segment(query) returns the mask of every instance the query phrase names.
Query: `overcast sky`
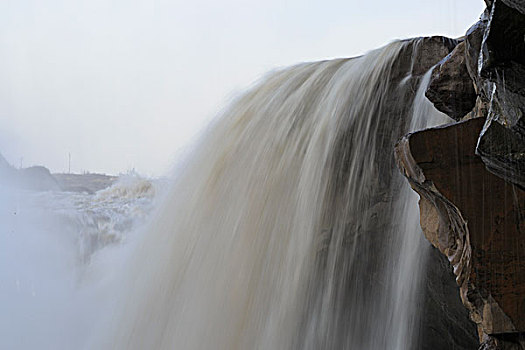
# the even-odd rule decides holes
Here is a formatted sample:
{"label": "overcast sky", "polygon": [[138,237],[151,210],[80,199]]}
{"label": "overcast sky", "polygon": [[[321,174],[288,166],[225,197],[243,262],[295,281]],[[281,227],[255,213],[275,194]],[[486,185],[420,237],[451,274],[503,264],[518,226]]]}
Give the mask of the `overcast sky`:
{"label": "overcast sky", "polygon": [[461,36],[478,18],[484,7],[483,0],[342,0],[338,1],[276,0],[253,1],[229,0],[213,1],[95,0],[0,0],[0,152],[14,165],[45,165],[55,172],[67,171],[70,152],[73,172],[89,171],[117,174],[134,168],[143,175],[163,175],[170,169],[175,155],[225,104],[269,70],[299,62],[358,55],[395,39],[438,34],[454,37]]}

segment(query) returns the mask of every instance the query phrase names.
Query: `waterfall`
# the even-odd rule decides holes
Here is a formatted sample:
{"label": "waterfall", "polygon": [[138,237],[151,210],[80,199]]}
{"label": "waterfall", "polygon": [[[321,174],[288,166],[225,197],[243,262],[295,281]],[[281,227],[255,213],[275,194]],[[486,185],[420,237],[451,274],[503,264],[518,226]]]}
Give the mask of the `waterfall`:
{"label": "waterfall", "polygon": [[404,182],[395,167],[392,153],[395,141],[411,129],[439,123],[442,117],[423,96],[429,76],[415,77],[399,68],[400,56],[414,40],[393,43],[360,57],[301,64],[272,73],[235,102],[209,128],[187,162],[184,171],[176,177],[169,193],[136,247],[121,281],[117,311],[104,326],[106,335],[95,341],[97,348],[118,349],[400,349],[414,348],[417,344],[419,288],[428,245],[422,240],[415,196]]}

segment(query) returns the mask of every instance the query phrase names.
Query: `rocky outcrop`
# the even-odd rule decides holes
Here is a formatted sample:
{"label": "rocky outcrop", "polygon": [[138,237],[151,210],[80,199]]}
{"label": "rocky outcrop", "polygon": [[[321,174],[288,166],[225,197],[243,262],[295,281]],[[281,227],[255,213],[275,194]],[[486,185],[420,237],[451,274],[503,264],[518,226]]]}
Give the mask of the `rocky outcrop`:
{"label": "rocky outcrop", "polygon": [[[467,31],[464,41],[434,69],[431,82],[426,95],[437,108],[457,120],[467,117],[484,117],[486,121],[477,144],[477,153],[491,172],[525,189],[525,39],[525,21],[524,2],[515,0],[497,0],[491,2],[479,21]],[[468,113],[475,107],[475,112]]]}
{"label": "rocky outcrop", "polygon": [[469,318],[469,313],[462,303],[452,267],[446,257],[436,248],[429,249],[428,263],[425,275],[423,304],[421,310],[424,314],[420,336],[423,340],[417,350],[475,349],[479,343],[475,324]]}
{"label": "rocky outcrop", "polygon": [[446,256],[453,267],[463,303],[469,308],[472,318],[478,326],[479,335],[485,349],[491,344],[499,344],[497,349],[520,349],[517,333],[525,331],[525,191],[486,170],[481,158],[474,153],[479,134],[486,121],[478,118],[444,127],[421,131],[407,136],[396,147],[396,160],[415,191],[420,194],[421,225],[428,240]]}
{"label": "rocky outcrop", "polygon": [[455,47],[456,48],[433,69],[430,84],[425,96],[432,102],[437,109],[455,119],[459,120],[472,110],[476,102],[476,93],[473,82],[471,81],[467,67],[465,63],[466,61],[465,53],[466,43],[463,41]]}
{"label": "rocky outcrop", "polygon": [[493,2],[481,43],[478,71],[486,97],[490,102],[486,123],[480,137],[476,152],[482,157],[489,170],[507,180],[525,189],[525,40],[525,14],[516,9],[523,9],[523,2],[505,0]]}
{"label": "rocky outcrop", "polygon": [[453,266],[463,301],[477,325],[482,349],[525,349],[525,118],[525,2],[521,0],[486,0],[487,7],[479,21],[468,30],[462,42],[434,68],[426,95],[436,108],[462,123],[418,132],[404,138],[396,147],[396,156],[400,167],[420,197],[421,224],[429,241],[445,255]]}
{"label": "rocky outcrop", "polygon": [[525,2],[522,0],[503,0],[504,3],[508,6],[522,13],[525,13]]}
{"label": "rocky outcrop", "polygon": [[408,44],[404,48],[394,63],[393,74],[392,79],[404,78],[408,75],[414,77],[422,76],[432,67],[438,63],[443,58],[450,54],[458,44],[458,40],[453,39],[441,36],[432,36],[430,37],[424,37],[413,40],[407,40]]}

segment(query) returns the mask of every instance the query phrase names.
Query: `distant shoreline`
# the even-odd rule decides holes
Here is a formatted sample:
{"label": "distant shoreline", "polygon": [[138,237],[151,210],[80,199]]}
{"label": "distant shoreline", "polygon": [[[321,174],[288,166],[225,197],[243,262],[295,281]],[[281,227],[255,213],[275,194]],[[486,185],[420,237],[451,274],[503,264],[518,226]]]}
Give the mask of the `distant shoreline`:
{"label": "distant shoreline", "polygon": [[57,191],[94,193],[110,186],[119,178],[117,176],[93,173],[76,174],[68,173],[51,173],[48,168],[41,166],[33,166],[25,168],[17,169],[8,163],[0,153],[0,183],[19,188],[38,191]]}
{"label": "distant shoreline", "polygon": [[112,185],[119,177],[110,175],[89,173],[85,174],[59,173],[54,173],[50,175],[53,176],[58,183],[62,191],[75,192],[84,192],[93,193],[108,187]]}

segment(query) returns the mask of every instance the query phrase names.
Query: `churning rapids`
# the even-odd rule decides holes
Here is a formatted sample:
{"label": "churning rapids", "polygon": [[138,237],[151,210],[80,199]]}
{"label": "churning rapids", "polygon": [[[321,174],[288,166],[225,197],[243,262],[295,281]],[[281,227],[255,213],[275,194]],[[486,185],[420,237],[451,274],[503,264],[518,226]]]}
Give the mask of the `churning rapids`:
{"label": "churning rapids", "polygon": [[[1,298],[11,316],[2,318],[1,348],[98,349],[341,349],[364,350],[417,348],[419,291],[428,246],[420,232],[416,197],[397,171],[393,158],[393,144],[404,134],[412,130],[443,123],[445,119],[423,96],[430,74],[412,75],[409,70],[415,59],[410,53],[406,73],[399,69],[403,55],[418,48],[419,39],[393,43],[360,57],[302,64],[274,72],[232,104],[209,128],[163,197],[117,195],[36,195],[39,207],[49,207],[45,215],[34,215],[23,225],[12,216],[13,200],[20,201],[20,194],[10,194],[10,204],[2,203],[2,216],[11,216],[8,233],[3,232],[2,266],[10,266],[28,251],[30,255],[28,271],[2,268]],[[116,210],[105,223],[120,229],[86,248],[86,240],[70,237],[76,232],[57,218],[69,209],[82,216],[76,231],[101,230],[97,200]],[[114,239],[130,230],[128,239]],[[136,212],[148,216],[146,224]],[[46,216],[46,226],[38,223]],[[66,251],[76,245],[76,253]]]}

